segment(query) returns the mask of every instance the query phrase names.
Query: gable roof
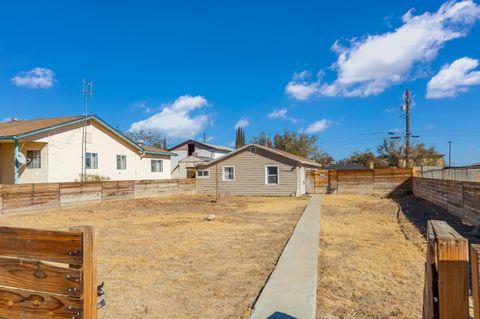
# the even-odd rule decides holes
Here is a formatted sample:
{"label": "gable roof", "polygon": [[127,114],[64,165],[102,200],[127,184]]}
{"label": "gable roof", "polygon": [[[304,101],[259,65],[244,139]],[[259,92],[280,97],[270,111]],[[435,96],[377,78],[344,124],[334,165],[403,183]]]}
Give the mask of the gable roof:
{"label": "gable roof", "polygon": [[288,152],[264,146],[257,144],[248,144],[228,154],[211,161],[207,163],[203,164],[203,166],[207,165],[209,166],[216,163],[236,155],[246,149],[253,146],[275,154],[279,155],[283,157],[294,161],[301,164],[310,166],[321,167],[321,164],[315,162],[304,157],[292,154]]}
{"label": "gable roof", "polygon": [[58,128],[82,122],[86,120],[93,120],[101,125],[106,129],[111,132],[131,146],[143,153],[150,154],[154,154],[172,156],[177,156],[177,154],[151,146],[141,146],[130,139],[122,133],[117,130],[95,115],[82,116],[59,117],[53,118],[47,118],[6,122],[0,123],[0,140],[14,140]]}
{"label": "gable roof", "polygon": [[7,122],[0,123],[0,137],[11,137],[40,130],[45,128],[52,127],[85,118],[85,116],[72,116],[68,117],[46,118],[39,119],[27,120],[14,120]]}
{"label": "gable roof", "polygon": [[169,148],[169,152],[170,151],[174,150],[186,144],[190,143],[194,143],[205,146],[205,147],[216,150],[227,152],[232,152],[233,150],[234,149],[224,146],[217,145],[201,142],[191,139],[189,139],[173,147]]}

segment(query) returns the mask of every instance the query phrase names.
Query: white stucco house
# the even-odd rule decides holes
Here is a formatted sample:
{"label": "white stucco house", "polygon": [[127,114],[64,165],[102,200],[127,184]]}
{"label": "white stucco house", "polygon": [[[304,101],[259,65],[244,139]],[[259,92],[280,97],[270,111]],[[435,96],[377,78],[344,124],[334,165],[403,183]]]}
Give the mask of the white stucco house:
{"label": "white stucco house", "polygon": [[196,173],[196,165],[203,164],[221,157],[233,151],[233,149],[223,146],[215,145],[197,141],[191,139],[183,142],[169,149],[169,151],[178,155],[172,159],[172,178],[194,178]]}
{"label": "white stucco house", "polygon": [[[95,115],[87,116],[79,116],[37,119],[31,120],[13,120],[8,122],[0,123],[0,184],[12,184],[80,181],[85,174],[101,176],[111,180],[171,179],[171,160],[176,154],[168,151],[136,143],[122,134]],[[27,162],[22,165],[22,153]]]}

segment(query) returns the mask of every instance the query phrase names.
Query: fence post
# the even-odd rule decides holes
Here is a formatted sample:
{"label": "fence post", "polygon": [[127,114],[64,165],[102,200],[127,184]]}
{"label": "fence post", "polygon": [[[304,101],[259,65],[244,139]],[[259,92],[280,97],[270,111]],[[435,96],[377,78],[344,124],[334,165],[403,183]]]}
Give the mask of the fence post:
{"label": "fence post", "polygon": [[82,286],[83,296],[82,300],[84,317],[86,319],[97,319],[97,274],[96,263],[95,240],[95,231],[93,226],[79,226],[70,228],[71,231],[80,231],[83,233],[82,240],[82,246],[83,262],[82,266],[83,278],[83,288]]}
{"label": "fence post", "polygon": [[[433,313],[426,313],[426,310],[432,309],[429,305],[434,304],[432,298],[436,297],[438,301],[438,318],[443,319],[469,319],[468,280],[469,275],[468,262],[468,241],[464,238],[444,221],[432,220],[428,222],[428,235],[429,254],[427,254],[426,277],[425,283],[427,284],[427,275],[431,269],[432,278],[430,282],[432,286],[430,291],[426,285],[424,296],[424,319],[432,319]],[[430,269],[427,269],[433,260],[434,264]],[[431,296],[426,292],[431,291]],[[433,307],[435,313],[436,307]]]}
{"label": "fence post", "polygon": [[471,262],[472,294],[474,314],[474,319],[480,319],[480,284],[479,271],[480,245],[476,244],[472,244],[470,249],[471,257]]}

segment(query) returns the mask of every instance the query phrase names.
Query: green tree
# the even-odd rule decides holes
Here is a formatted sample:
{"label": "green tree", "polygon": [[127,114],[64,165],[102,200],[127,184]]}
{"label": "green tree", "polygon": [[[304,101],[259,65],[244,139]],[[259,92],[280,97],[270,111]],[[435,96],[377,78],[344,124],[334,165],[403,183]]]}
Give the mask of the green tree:
{"label": "green tree", "polygon": [[288,152],[297,155],[310,158],[314,156],[318,153],[318,148],[316,144],[318,140],[318,136],[314,135],[310,135],[302,133],[298,134],[295,132],[290,132],[287,130],[285,128],[283,134],[275,134],[273,142],[274,148]]}
{"label": "green tree", "polygon": [[163,149],[167,149],[167,141],[166,137],[161,135],[159,132],[146,130],[139,131],[128,131],[124,132],[124,135],[134,142],[138,142],[142,141],[146,145],[152,146]]}
{"label": "green tree", "polygon": [[310,156],[310,159],[322,165],[323,166],[327,166],[331,164],[333,160],[334,160],[332,156],[330,156],[327,152],[320,150]]}
{"label": "green tree", "polygon": [[368,168],[369,168],[371,164],[374,167],[383,167],[382,162],[372,151],[368,150],[364,152],[357,151],[344,160],[344,161],[357,164],[362,165]]}
{"label": "green tree", "polygon": [[243,127],[239,126],[236,130],[235,147],[237,149],[244,146],[245,144],[245,133],[243,129]]}
{"label": "green tree", "polygon": [[273,147],[273,144],[271,139],[266,133],[262,132],[261,133],[259,136],[260,137],[254,137],[251,139],[251,143],[256,144],[257,144],[268,147]]}

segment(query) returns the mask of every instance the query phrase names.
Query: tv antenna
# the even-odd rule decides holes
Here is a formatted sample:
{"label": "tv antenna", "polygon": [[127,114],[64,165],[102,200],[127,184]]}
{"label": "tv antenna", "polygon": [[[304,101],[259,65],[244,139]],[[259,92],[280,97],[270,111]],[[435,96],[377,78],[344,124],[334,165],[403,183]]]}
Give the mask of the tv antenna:
{"label": "tv antenna", "polygon": [[84,181],[86,176],[86,158],[87,128],[88,108],[88,104],[89,98],[93,97],[93,81],[89,81],[85,79],[82,79],[82,94],[85,98],[85,115],[84,113],[85,118],[83,127],[82,132],[82,162],[81,169],[82,167],[81,177],[81,181]]}

